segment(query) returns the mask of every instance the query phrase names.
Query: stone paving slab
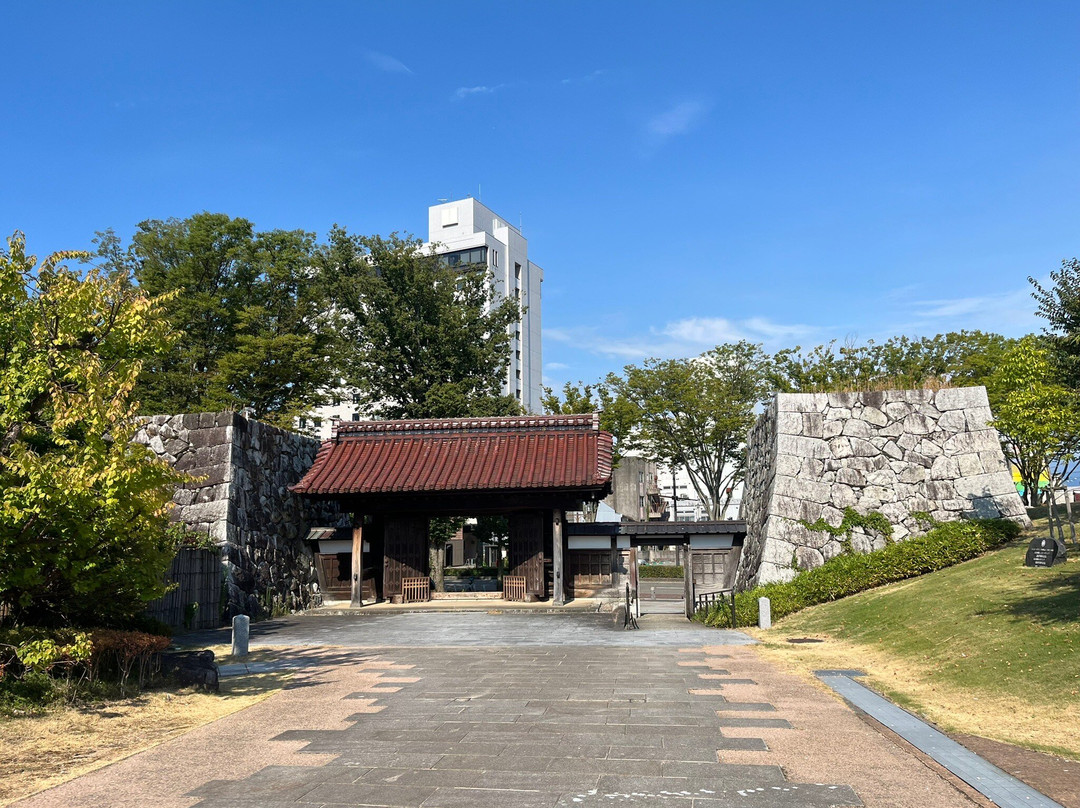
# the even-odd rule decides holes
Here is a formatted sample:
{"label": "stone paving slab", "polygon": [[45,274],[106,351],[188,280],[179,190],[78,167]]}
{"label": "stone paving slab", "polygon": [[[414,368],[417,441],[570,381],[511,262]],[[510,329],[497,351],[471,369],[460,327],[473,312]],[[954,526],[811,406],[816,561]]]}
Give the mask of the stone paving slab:
{"label": "stone paving slab", "polygon": [[[320,618],[313,625],[341,643],[331,650],[303,644],[283,655],[312,657],[311,667],[297,669],[285,690],[250,708],[26,801],[20,808],[131,808],[151,804],[158,808],[312,808],[320,806],[575,806],[671,803],[682,808],[850,808],[970,808],[970,802],[920,762],[862,722],[845,705],[768,665],[750,647],[721,645],[727,634],[709,629],[702,643],[695,629],[674,625],[619,633],[590,616],[560,618],[569,624],[554,632],[544,616],[529,618],[468,614],[442,638],[427,630],[416,645],[400,645],[406,625],[359,618]],[[263,634],[266,645],[279,645],[302,630],[304,623],[283,621]],[[731,699],[715,676],[723,664],[724,677],[742,680]]]}

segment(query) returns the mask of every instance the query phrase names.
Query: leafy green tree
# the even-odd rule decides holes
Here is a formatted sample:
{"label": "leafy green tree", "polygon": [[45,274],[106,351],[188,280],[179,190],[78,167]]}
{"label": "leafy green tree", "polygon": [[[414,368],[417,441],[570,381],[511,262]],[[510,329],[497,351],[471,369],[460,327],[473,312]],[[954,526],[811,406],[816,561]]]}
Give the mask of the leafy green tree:
{"label": "leafy green tree", "polygon": [[1080,465],[1080,393],[1057,382],[1052,353],[1034,337],[1028,336],[1021,340],[1006,356],[990,383],[996,402],[993,425],[999,432],[1006,457],[1019,474],[1024,487],[1027,504],[1033,506],[1040,503],[1039,481],[1044,475],[1066,478]]}
{"label": "leafy green tree", "polygon": [[165,511],[175,484],[185,478],[131,440],[138,427],[132,393],[144,363],[167,352],[173,339],[164,310],[175,296],[150,297],[126,278],[91,269],[82,277],[59,262],[86,258],[85,253],[57,253],[40,262],[26,253],[24,236],[16,232],[0,256],[0,599],[19,621],[40,624],[100,624],[138,614],[147,601],[164,593],[163,575],[174,552]]}
{"label": "leafy green tree", "polygon": [[1038,304],[1037,313],[1048,321],[1049,325],[1047,338],[1054,349],[1065,373],[1067,383],[1074,387],[1080,387],[1080,259],[1063,260],[1059,269],[1050,273],[1052,283],[1047,289],[1032,277],[1027,278],[1035,289],[1033,296]]}
{"label": "leafy green tree", "polygon": [[204,212],[185,219],[150,220],[140,223],[130,245],[125,250],[113,232],[98,234],[98,256],[122,278],[131,275],[149,295],[177,292],[168,309],[173,326],[181,335],[172,351],[152,362],[136,390],[146,413],[172,413],[252,407],[260,419],[288,427],[295,417],[322,403],[322,392],[334,379],[325,286],[313,265],[314,235],[300,231],[273,231],[257,234],[248,220]]}
{"label": "leafy green tree", "polygon": [[510,327],[519,320],[519,304],[511,299],[495,300],[489,272],[485,266],[453,268],[424,248],[419,240],[392,235],[388,238],[352,236],[337,226],[331,232],[329,245],[322,250],[318,261],[332,284],[340,340],[338,344],[344,383],[359,390],[362,403],[369,413],[382,418],[415,418],[513,415],[522,411],[516,399],[501,392],[510,357]]}
{"label": "leafy green tree", "polygon": [[685,468],[696,492],[712,519],[719,519],[730,502],[732,489],[745,473],[744,441],[755,419],[754,409],[766,392],[766,374],[768,359],[759,345],[743,342],[721,345],[695,359],[649,360],[641,366],[626,366],[623,375],[608,378],[613,393],[635,409],[636,428],[627,441],[629,447],[640,449],[648,457],[669,466]]}
{"label": "leafy green tree", "polygon": [[971,386],[985,384],[1015,341],[996,334],[978,331],[961,331],[917,339],[901,336],[891,338],[879,344],[871,340],[862,345],[848,343],[838,346],[835,340],[806,351],[799,347],[779,351],[773,358],[769,378],[771,384],[780,392],[817,392],[920,388],[929,385]]}

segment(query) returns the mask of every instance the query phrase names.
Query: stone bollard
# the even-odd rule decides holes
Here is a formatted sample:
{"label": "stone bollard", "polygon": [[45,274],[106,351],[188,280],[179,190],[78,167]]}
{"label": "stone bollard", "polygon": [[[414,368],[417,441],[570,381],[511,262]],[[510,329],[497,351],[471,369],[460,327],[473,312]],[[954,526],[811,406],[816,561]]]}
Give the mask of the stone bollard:
{"label": "stone bollard", "polygon": [[238,615],[233,618],[232,625],[232,657],[247,657],[249,650],[249,634],[250,618],[246,615]]}
{"label": "stone bollard", "polygon": [[771,629],[771,603],[768,597],[759,597],[758,602],[758,612],[759,610],[758,625],[760,629]]}

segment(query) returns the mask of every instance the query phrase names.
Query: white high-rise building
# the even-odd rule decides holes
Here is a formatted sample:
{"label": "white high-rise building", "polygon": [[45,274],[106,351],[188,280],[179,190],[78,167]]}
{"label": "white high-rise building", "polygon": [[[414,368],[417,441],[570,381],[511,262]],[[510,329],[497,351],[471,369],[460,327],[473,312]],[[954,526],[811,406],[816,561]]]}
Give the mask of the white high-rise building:
{"label": "white high-rise building", "polygon": [[[544,271],[528,259],[528,243],[519,230],[475,199],[467,198],[438,204],[428,209],[428,245],[452,265],[485,264],[491,274],[496,301],[510,297],[518,300],[523,310],[519,321],[511,326],[510,361],[503,387],[503,393],[517,398],[528,413],[542,413],[541,285]],[[343,389],[334,392],[329,404],[314,411],[314,424],[302,422],[301,427],[314,428],[321,439],[330,438],[333,420],[359,420],[367,418],[354,391]]]}
{"label": "white high-rise building", "polygon": [[503,389],[504,394],[516,397],[528,413],[542,413],[541,287],[544,270],[529,260],[527,241],[518,229],[473,198],[437,204],[429,208],[429,244],[453,264],[486,264],[493,279],[496,300],[508,298],[517,299],[523,309],[518,323],[511,327],[510,363]]}

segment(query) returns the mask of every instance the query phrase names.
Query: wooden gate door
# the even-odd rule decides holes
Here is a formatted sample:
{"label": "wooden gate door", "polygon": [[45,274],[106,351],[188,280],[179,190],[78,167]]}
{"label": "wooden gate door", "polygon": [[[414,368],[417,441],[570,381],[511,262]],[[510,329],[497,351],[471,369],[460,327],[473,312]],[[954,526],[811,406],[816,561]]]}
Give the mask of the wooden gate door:
{"label": "wooden gate door", "polygon": [[692,575],[693,590],[698,594],[732,587],[739,556],[739,547],[728,549],[693,550],[689,552],[690,567]]}
{"label": "wooden gate door", "polygon": [[544,557],[544,513],[539,511],[533,512],[512,513],[508,518],[509,528],[509,559],[510,575],[526,577],[526,593],[541,598],[546,597],[546,587]]}
{"label": "wooden gate door", "polygon": [[427,516],[401,515],[388,515],[385,520],[384,533],[384,560],[383,597],[389,599],[402,594],[402,578],[424,577],[428,538],[428,520]]}

